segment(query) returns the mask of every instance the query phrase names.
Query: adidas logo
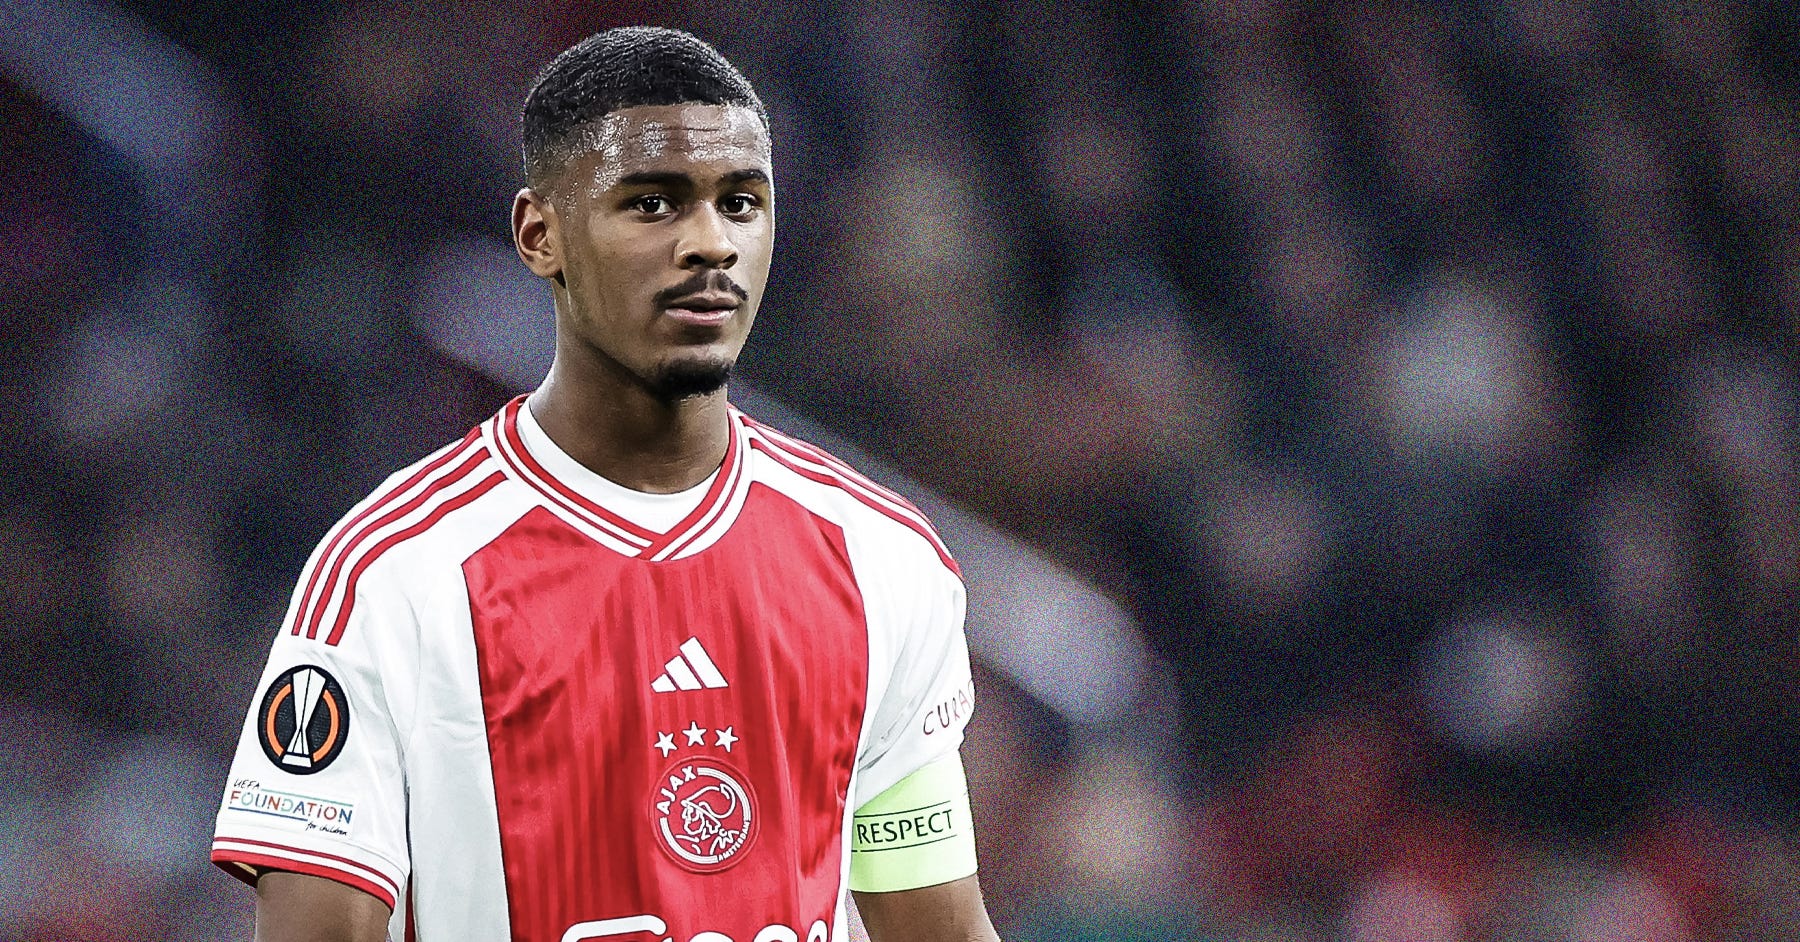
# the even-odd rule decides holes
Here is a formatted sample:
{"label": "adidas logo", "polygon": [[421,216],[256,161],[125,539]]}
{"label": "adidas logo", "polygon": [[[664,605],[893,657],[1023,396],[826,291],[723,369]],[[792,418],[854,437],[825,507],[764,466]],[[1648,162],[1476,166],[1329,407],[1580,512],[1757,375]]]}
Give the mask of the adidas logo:
{"label": "adidas logo", "polygon": [[651,684],[652,690],[658,693],[691,690],[724,688],[729,685],[696,637],[691,637],[679,647],[680,653],[665,664],[666,673],[659,675]]}

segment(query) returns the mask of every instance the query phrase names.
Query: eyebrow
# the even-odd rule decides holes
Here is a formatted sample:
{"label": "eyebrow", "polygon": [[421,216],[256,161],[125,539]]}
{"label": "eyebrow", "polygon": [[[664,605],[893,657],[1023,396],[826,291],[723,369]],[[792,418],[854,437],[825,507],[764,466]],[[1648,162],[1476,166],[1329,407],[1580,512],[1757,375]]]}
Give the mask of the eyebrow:
{"label": "eyebrow", "polygon": [[753,168],[748,168],[727,173],[724,178],[725,182],[730,183],[759,182],[768,183],[770,178],[768,174],[761,169]]}

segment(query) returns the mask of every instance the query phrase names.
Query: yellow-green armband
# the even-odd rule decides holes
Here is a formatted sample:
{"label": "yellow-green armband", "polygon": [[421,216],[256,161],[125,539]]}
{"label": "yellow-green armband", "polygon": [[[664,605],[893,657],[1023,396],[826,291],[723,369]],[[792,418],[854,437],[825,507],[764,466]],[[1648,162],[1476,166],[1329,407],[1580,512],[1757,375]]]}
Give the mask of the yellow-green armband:
{"label": "yellow-green armband", "polygon": [[977,864],[967,785],[959,755],[953,753],[923,766],[854,811],[849,883],[851,889],[860,892],[891,892],[941,884],[976,873]]}

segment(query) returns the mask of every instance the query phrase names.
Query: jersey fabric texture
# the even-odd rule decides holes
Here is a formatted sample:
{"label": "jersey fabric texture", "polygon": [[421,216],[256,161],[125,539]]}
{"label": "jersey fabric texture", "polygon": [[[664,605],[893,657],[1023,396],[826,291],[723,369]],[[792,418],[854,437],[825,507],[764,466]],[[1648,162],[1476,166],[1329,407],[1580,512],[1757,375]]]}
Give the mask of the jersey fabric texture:
{"label": "jersey fabric texture", "polygon": [[[708,482],[680,495],[647,495],[625,489],[588,471],[550,442],[520,398],[462,439],[393,476],[328,532],[307,563],[252,705],[219,812],[211,859],[247,880],[266,867],[323,876],[368,891],[394,907],[393,938],[563,942],[619,936],[703,942],[817,942],[842,939],[852,817],[857,809],[924,766],[955,757],[972,702],[960,572],[930,525],[909,503],[823,452],[731,410],[726,460]],[[973,860],[940,874],[945,881],[973,873]]]}

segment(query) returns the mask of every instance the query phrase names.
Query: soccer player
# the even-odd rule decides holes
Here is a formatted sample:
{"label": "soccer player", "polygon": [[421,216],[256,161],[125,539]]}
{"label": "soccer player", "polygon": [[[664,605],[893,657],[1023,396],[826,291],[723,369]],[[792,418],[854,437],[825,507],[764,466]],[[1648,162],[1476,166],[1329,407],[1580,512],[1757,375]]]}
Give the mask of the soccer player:
{"label": "soccer player", "polygon": [[972,702],[960,573],[933,530],[910,504],[816,448],[758,423],[727,404],[725,382],[758,310],[771,260],[774,188],[767,115],[749,83],[712,48],[680,31],[633,28],[602,32],[561,53],[537,78],[523,109],[526,180],[511,213],[518,254],[554,294],[558,350],[546,381],[461,439],[389,479],[333,527],[309,559],[269,659],[226,785],[211,859],[257,886],[257,939],[569,942],[825,942],[843,937],[848,887],[874,940],[993,940],[978,888],[967,794],[957,750]]}

